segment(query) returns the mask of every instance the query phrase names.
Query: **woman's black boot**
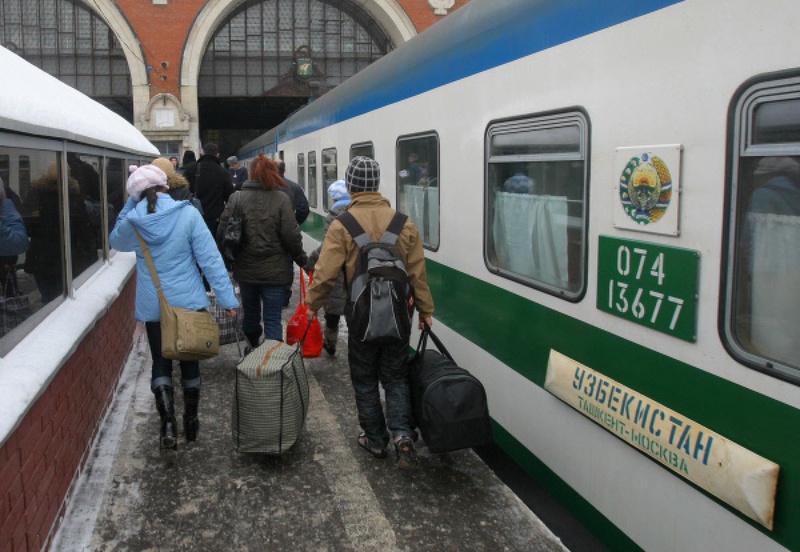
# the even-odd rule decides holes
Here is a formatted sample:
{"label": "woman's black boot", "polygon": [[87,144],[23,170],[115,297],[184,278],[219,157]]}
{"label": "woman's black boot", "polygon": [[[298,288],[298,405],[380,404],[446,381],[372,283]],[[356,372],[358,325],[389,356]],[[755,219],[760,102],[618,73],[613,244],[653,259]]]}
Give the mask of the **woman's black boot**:
{"label": "woman's black boot", "polygon": [[198,409],[200,392],[200,388],[184,388],[184,406],[185,410],[183,419],[186,442],[192,442],[196,441],[199,428]]}
{"label": "woman's black boot", "polygon": [[249,345],[254,349],[258,347],[260,338],[261,336],[261,332],[255,333],[249,333],[249,332],[245,334]]}
{"label": "woman's black boot", "polygon": [[174,450],[177,449],[177,424],[174,411],[174,392],[172,387],[168,386],[160,386],[154,390],[157,409],[161,419],[160,440],[160,449]]}

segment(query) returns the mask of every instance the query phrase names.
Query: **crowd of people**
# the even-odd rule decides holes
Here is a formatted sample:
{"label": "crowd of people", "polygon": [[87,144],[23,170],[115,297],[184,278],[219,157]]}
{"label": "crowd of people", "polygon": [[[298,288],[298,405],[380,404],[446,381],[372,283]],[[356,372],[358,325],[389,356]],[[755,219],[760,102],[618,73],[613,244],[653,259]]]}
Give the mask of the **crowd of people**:
{"label": "crowd of people", "polygon": [[[173,362],[161,356],[160,312],[157,293],[139,242],[140,236],[150,251],[160,279],[162,291],[171,305],[196,311],[210,307],[209,290],[229,316],[235,316],[241,298],[243,335],[254,350],[262,339],[284,341],[282,310],[288,306],[296,265],[316,275],[306,298],[311,320],[325,307],[324,349],[335,356],[340,321],[347,298],[346,279],[354,276],[358,246],[336,219],[345,211],[351,212],[375,240],[379,238],[395,211],[379,192],[380,168],[372,158],[356,157],[347,168],[344,180],[335,181],[327,190],[333,203],[325,223],[325,240],[309,257],[304,250],[300,226],[310,214],[309,203],[301,186],[285,178],[285,163],[260,154],[244,169],[235,156],[228,157],[226,167],[215,144],[206,144],[199,159],[187,151],[182,160],[160,158],[140,167],[133,167],[127,182],[128,199],[118,217],[109,243],[119,251],[137,251],[136,319],[144,321],[152,358],[151,388],[161,421],[159,442],[164,450],[177,448],[178,430],[174,405]],[[399,468],[408,469],[416,465],[407,368],[404,362],[409,343],[376,344],[362,343],[351,336],[348,341],[348,357],[361,430],[356,443],[376,459],[387,458],[390,441],[394,447]],[[432,324],[433,301],[427,283],[422,242],[414,224],[406,220],[396,247],[409,269],[409,281],[414,288],[420,328]],[[199,428],[198,408],[201,384],[199,361],[179,361],[184,401],[183,429],[187,443],[197,439]],[[243,239],[234,259],[226,265],[219,249],[233,211],[242,220]],[[380,405],[380,384],[386,390],[387,416]]]}

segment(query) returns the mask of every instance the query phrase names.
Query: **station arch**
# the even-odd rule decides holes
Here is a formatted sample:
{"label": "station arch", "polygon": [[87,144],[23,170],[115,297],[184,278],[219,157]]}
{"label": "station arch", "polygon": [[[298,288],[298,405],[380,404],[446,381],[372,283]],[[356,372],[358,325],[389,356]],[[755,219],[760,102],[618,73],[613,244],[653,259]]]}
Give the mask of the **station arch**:
{"label": "station arch", "polygon": [[[180,79],[181,99],[185,112],[197,115],[191,118],[188,141],[194,149],[200,148],[201,119],[205,116],[202,112],[200,87],[198,86],[203,64],[203,60],[215,34],[229,22],[233,16],[250,6],[265,3],[257,0],[210,0],[197,15],[186,40],[181,62]],[[395,0],[369,0],[365,2],[358,2],[354,0],[320,0],[318,2],[338,7],[347,13],[361,12],[373,23],[386,38],[388,48],[384,54],[418,34],[409,16]],[[310,4],[319,0],[279,0],[278,4],[300,2]],[[290,101],[285,109],[292,109]]]}

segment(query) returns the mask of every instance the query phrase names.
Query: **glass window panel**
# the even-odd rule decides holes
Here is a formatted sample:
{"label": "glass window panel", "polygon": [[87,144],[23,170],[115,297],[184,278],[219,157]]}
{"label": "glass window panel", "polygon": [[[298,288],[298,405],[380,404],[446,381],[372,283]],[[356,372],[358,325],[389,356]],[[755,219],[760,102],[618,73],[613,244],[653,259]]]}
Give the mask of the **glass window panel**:
{"label": "glass window panel", "polygon": [[351,159],[357,156],[365,156],[374,159],[374,147],[372,143],[368,143],[366,144],[358,144],[351,146],[350,151],[350,159]]}
{"label": "glass window panel", "polygon": [[800,295],[796,290],[800,278],[800,184],[800,86],[795,82],[776,81],[773,85],[762,83],[741,95],[744,99],[735,105],[735,117],[744,129],[741,137],[746,141],[733,149],[735,157],[729,195],[734,198],[728,231],[729,257],[726,310],[727,335],[736,355],[751,364],[796,382],[800,382]]}
{"label": "glass window panel", "polygon": [[97,261],[103,258],[103,238],[102,221],[104,216],[101,198],[100,157],[68,153],[69,180],[68,193],[71,262],[73,279],[77,278]]}
{"label": "glass window panel", "polygon": [[305,158],[304,154],[300,153],[297,157],[297,173],[298,183],[302,188],[304,192],[307,196],[306,180],[305,167]]}
{"label": "glass window panel", "polygon": [[439,246],[440,217],[439,141],[436,135],[399,138],[397,145],[397,209],[408,215],[419,231],[425,247],[436,250]]}
{"label": "glass window panel", "polygon": [[337,160],[337,150],[334,148],[331,148],[322,150],[323,176],[323,209],[327,212],[330,208],[330,198],[327,192],[329,186],[337,180],[337,173],[338,169]]}
{"label": "glass window panel", "polygon": [[[12,161],[24,156],[27,164],[27,178],[32,180],[28,186],[22,186],[20,181],[12,177],[10,183],[11,189],[19,196],[20,207],[30,242],[29,249],[17,257],[13,263],[19,291],[28,296],[33,312],[65,294],[63,237],[62,232],[64,215],[59,157],[56,152],[32,150],[9,149],[0,147],[0,151],[10,151]],[[12,174],[17,169],[12,163]]]}
{"label": "glass window panel", "polygon": [[[587,193],[586,154],[582,149],[586,125],[581,114],[565,115],[492,124],[487,133],[489,156],[487,171],[487,191],[485,235],[487,262],[497,273],[542,289],[552,294],[576,299],[583,291],[586,235],[584,207]],[[520,159],[524,155],[533,157]]]}
{"label": "glass window panel", "polygon": [[753,144],[796,143],[800,142],[800,99],[792,99],[758,104],[754,111],[753,132]]}
{"label": "glass window panel", "polygon": [[317,193],[317,177],[316,156],[316,152],[308,152],[308,198],[310,206],[315,208],[318,206]]}

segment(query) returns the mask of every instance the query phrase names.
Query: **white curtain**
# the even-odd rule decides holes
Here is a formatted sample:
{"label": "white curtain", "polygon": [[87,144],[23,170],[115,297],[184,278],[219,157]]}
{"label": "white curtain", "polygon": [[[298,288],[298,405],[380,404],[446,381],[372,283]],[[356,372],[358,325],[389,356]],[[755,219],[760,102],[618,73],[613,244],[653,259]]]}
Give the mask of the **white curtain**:
{"label": "white curtain", "polygon": [[567,197],[522,194],[503,192],[495,192],[495,204],[492,230],[496,254],[500,266],[513,272],[559,287],[567,287],[568,280],[567,233]]}
{"label": "white curtain", "polygon": [[[418,229],[423,238],[423,242],[427,244],[438,245],[439,241],[439,225],[438,221],[439,207],[439,187],[426,187],[415,185],[405,185],[404,189],[406,201],[406,213]],[[426,220],[428,224],[426,228]]]}
{"label": "white curtain", "polygon": [[751,331],[752,344],[765,356],[796,366],[800,365],[800,216],[759,213],[750,213],[747,218],[751,233],[752,310]]}

